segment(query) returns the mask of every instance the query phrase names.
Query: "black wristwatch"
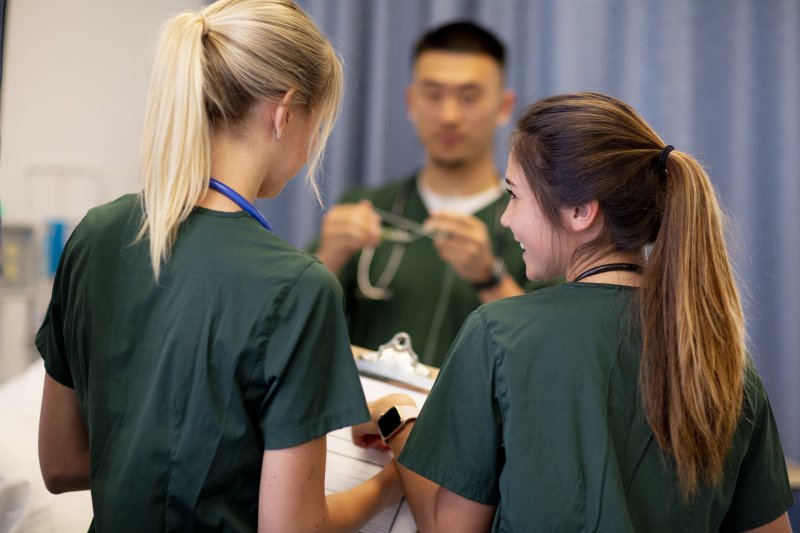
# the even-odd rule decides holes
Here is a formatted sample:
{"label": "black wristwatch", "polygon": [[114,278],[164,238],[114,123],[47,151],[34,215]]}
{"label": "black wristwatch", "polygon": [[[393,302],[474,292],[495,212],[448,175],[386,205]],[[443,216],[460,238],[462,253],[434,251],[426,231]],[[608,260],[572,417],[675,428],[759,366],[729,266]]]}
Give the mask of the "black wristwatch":
{"label": "black wristwatch", "polygon": [[473,283],[471,284],[474,289],[478,291],[493,288],[500,284],[506,271],[504,261],[499,257],[495,257],[491,263],[490,276],[487,280],[479,283]]}
{"label": "black wristwatch", "polygon": [[378,418],[377,423],[382,440],[386,442],[396,434],[409,422],[416,419],[419,413],[419,409],[415,406],[405,405],[400,405],[391,407]]}

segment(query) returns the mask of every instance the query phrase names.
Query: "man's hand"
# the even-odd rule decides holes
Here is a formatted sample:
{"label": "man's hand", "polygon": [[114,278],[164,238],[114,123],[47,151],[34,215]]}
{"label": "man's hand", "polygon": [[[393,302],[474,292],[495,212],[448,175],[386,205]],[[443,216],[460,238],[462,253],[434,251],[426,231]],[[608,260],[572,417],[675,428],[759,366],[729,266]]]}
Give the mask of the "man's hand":
{"label": "man's hand", "polygon": [[486,225],[477,217],[449,212],[436,212],[425,221],[425,227],[441,235],[434,238],[434,244],[441,258],[452,266],[459,277],[470,283],[481,283],[487,280],[491,275],[492,262],[494,257],[488,231]]}
{"label": "man's hand", "polygon": [[356,204],[340,204],[334,206],[323,216],[319,248],[316,255],[328,268],[332,272],[337,275],[352,256],[366,246],[376,246],[381,240],[381,223],[379,215],[374,211],[370,200],[363,200]]}

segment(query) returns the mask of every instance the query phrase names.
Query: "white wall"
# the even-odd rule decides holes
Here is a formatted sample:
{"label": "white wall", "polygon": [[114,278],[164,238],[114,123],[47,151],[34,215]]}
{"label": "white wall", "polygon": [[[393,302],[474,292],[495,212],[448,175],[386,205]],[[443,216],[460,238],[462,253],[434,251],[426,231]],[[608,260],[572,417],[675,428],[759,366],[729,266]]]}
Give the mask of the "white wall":
{"label": "white wall", "polygon": [[[135,190],[137,151],[150,64],[159,26],[173,13],[201,7],[202,0],[7,0],[2,98],[0,113],[0,200],[4,207],[3,224],[23,223],[41,226],[47,218],[58,215],[77,219],[90,206]],[[26,351],[35,328],[34,319],[19,311],[19,303],[0,297],[0,332],[29,332],[0,338],[0,381],[20,367],[17,354]]]}

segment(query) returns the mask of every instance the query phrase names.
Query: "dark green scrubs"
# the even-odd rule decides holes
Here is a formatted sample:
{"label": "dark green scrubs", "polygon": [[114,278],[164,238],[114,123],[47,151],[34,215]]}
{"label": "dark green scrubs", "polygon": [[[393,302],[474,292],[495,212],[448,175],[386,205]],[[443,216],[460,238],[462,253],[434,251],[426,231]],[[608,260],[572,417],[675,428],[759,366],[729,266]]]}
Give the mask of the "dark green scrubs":
{"label": "dark green scrubs", "polygon": [[687,504],[680,494],[672,461],[663,455],[644,419],[638,384],[641,336],[630,309],[637,289],[603,284],[571,283],[484,305],[467,319],[398,461],[410,469],[467,499],[498,506],[493,531],[687,532],[742,531],[776,519],[792,505],[785,463],[771,409],[756,370],[748,369],[745,407],[726,463],[724,480],[718,486],[702,488],[696,498]]}
{"label": "dark green scrubs", "polygon": [[[360,254],[356,254],[338,274],[346,295],[350,335],[352,343],[372,350],[387,342],[400,330],[409,333],[414,348],[423,363],[439,367],[467,315],[481,304],[476,291],[469,283],[457,276],[452,268],[442,260],[429,238],[420,238],[408,244],[400,244],[384,241],[376,249],[371,265],[369,279],[375,285],[383,274],[392,253],[402,253],[402,259],[396,274],[388,286],[392,296],[386,300],[376,300],[365,297],[358,289],[357,270]],[[377,188],[357,188],[343,197],[340,203],[356,203],[363,199],[369,199],[375,207],[401,215],[406,218],[421,223],[429,216],[416,185],[416,176]],[[521,250],[510,231],[500,225],[499,221],[508,199],[504,196],[475,214],[487,227],[495,255],[503,259],[509,274],[528,291],[543,285],[528,281],[525,276],[525,266],[521,258]]]}
{"label": "dark green scrubs", "polygon": [[196,209],[182,227],[158,286],[153,279],[146,242],[133,243],[141,218],[138,196],[130,195],[90,211],[75,230],[62,256],[49,309],[36,341],[50,376],[75,391],[89,430],[92,492],[96,531],[256,531],[260,472],[264,450],[292,447],[326,434],[332,430],[370,419],[349,347],[340,284],[315,258],[288,245],[243,212],[233,213]]}

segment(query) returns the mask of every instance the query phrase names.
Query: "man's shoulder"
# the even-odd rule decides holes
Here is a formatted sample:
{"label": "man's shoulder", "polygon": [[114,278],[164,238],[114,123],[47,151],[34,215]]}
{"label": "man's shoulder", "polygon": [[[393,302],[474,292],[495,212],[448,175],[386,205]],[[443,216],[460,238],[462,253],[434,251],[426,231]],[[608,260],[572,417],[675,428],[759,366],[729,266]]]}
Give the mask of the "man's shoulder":
{"label": "man's shoulder", "polygon": [[415,176],[407,176],[407,177],[390,181],[384,184],[376,186],[361,186],[351,189],[346,193],[342,197],[337,203],[356,203],[364,199],[370,200],[375,205],[381,207],[388,208],[400,191],[409,189],[414,187],[415,181]]}

